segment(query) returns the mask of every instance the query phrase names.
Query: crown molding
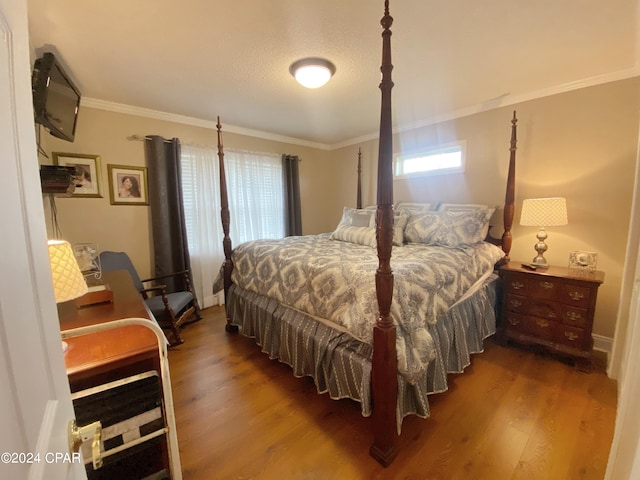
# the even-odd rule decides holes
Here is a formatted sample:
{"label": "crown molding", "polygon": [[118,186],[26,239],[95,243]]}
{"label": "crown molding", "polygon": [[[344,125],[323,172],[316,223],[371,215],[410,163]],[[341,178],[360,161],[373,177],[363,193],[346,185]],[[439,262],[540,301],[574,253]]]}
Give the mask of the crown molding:
{"label": "crown molding", "polygon": [[[88,97],[81,97],[81,106],[142,117],[216,130],[217,126],[215,121],[175,114],[139,107],[107,101]],[[225,132],[233,133],[268,140],[314,148],[324,150],[331,150],[331,146],[326,144],[308,141],[292,137],[225,124],[224,128]]]}
{"label": "crown molding", "polygon": [[[604,74],[527,93],[517,94],[506,94],[478,105],[463,108],[448,113],[427,118],[420,121],[402,125],[395,128],[392,133],[396,134],[448,121],[499,108],[537,99],[620,80],[640,76],[640,64],[631,68]],[[82,97],[81,102],[82,106],[131,115],[161,120],[216,130],[216,122],[212,121],[117,103],[86,97]],[[333,144],[324,144],[252,129],[225,124],[225,131],[237,134],[323,150],[334,150],[373,140],[378,139],[378,133],[372,133]]]}

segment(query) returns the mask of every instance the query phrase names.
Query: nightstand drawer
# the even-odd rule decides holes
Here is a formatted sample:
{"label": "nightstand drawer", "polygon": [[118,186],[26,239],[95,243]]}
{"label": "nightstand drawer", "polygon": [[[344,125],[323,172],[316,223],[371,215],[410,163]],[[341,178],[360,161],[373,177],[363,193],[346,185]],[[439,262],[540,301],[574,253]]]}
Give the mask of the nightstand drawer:
{"label": "nightstand drawer", "polygon": [[564,306],[563,310],[562,318],[562,322],[566,325],[583,328],[587,325],[588,319],[588,310],[569,306]]}
{"label": "nightstand drawer", "polygon": [[532,334],[538,338],[542,338],[550,340],[554,340],[556,333],[556,327],[557,323],[551,320],[536,317],[526,316],[524,319],[524,327],[528,333]]}
{"label": "nightstand drawer", "polygon": [[571,305],[580,306],[585,308],[589,307],[591,295],[591,290],[587,287],[578,286],[574,285],[564,285],[563,287],[562,302]]}
{"label": "nightstand drawer", "polygon": [[556,321],[560,321],[563,315],[563,306],[559,302],[547,301],[542,301],[535,299],[529,299],[529,305],[526,309],[526,311],[529,315],[537,317]]}
{"label": "nightstand drawer", "polygon": [[583,340],[584,342],[585,333],[582,329],[564,325],[557,325],[557,341],[566,345],[571,346],[578,349],[582,348]]}
{"label": "nightstand drawer", "polygon": [[529,295],[534,298],[554,300],[560,300],[562,293],[563,284],[558,281],[544,278],[539,279],[535,279],[530,279],[529,286]]}
{"label": "nightstand drawer", "polygon": [[507,309],[511,312],[521,313],[525,313],[526,310],[527,298],[523,296],[519,295],[511,294],[507,294],[506,305]]}
{"label": "nightstand drawer", "polygon": [[523,331],[526,331],[524,323],[524,316],[520,314],[509,312],[504,316],[505,323],[505,327],[512,329]]}
{"label": "nightstand drawer", "polygon": [[506,293],[514,293],[520,295],[527,295],[527,278],[522,275],[509,275],[505,280],[505,285],[504,285]]}

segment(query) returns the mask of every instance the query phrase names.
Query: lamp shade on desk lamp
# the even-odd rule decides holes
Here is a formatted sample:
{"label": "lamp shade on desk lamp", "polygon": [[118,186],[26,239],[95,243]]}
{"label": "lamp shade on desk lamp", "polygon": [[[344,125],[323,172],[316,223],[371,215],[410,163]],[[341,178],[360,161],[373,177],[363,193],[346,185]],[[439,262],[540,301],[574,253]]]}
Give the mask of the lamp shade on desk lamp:
{"label": "lamp shade on desk lamp", "polygon": [[545,227],[566,225],[568,222],[567,214],[566,199],[561,197],[554,197],[552,198],[547,198],[525,199],[523,202],[520,225],[527,226],[536,226],[540,228],[537,237],[538,241],[535,246],[537,254],[532,263],[540,267],[548,267],[544,254],[548,248],[545,241],[548,236]]}

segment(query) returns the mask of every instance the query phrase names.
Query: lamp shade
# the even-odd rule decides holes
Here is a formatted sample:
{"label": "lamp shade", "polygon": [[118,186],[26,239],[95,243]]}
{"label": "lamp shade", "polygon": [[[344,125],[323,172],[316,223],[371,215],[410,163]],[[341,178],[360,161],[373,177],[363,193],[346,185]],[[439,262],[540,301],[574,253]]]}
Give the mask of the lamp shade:
{"label": "lamp shade", "polygon": [[68,242],[60,240],[48,240],[48,246],[49,256],[52,274],[52,279],[56,303],[68,301],[79,297],[87,293],[88,288],[83,275],[79,267],[70,244]]}
{"label": "lamp shade", "polygon": [[548,198],[526,199],[523,202],[520,224],[524,226],[533,226],[542,227],[566,225],[568,221],[566,203],[566,199],[561,197]]}
{"label": "lamp shade", "polygon": [[335,66],[328,60],[320,58],[305,58],[295,62],[290,66],[289,71],[299,83],[307,88],[318,88],[326,84],[332,77],[336,70]]}

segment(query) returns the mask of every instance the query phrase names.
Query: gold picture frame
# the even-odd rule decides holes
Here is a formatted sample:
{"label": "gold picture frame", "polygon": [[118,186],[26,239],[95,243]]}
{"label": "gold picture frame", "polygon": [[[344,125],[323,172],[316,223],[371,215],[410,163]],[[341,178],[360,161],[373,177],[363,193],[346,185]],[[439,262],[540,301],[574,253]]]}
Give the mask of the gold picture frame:
{"label": "gold picture frame", "polygon": [[148,205],[148,194],[147,171],[146,167],[141,167],[126,165],[107,164],[108,173],[110,200],[111,205]]}
{"label": "gold picture frame", "polygon": [[101,169],[100,156],[94,155],[71,153],[52,152],[53,161],[54,165],[65,166],[72,166],[76,168],[75,188],[71,197],[90,198],[102,198],[101,180]]}

